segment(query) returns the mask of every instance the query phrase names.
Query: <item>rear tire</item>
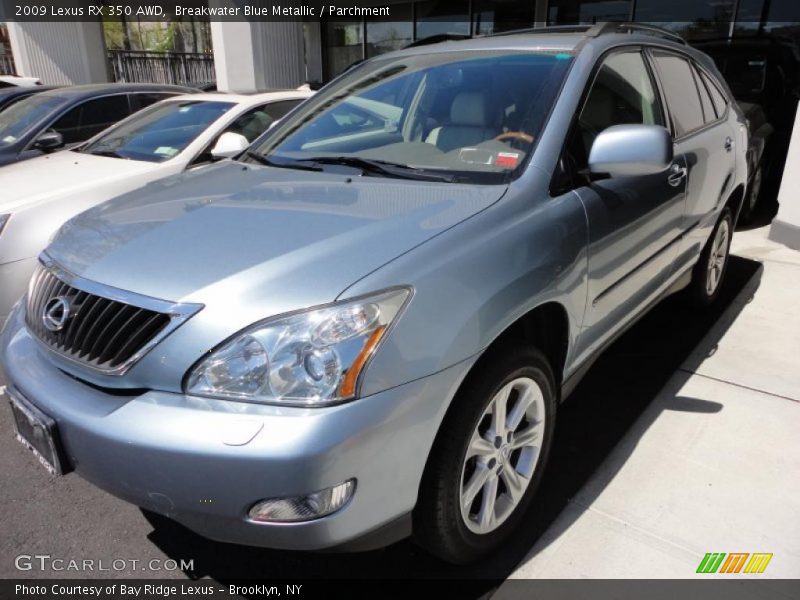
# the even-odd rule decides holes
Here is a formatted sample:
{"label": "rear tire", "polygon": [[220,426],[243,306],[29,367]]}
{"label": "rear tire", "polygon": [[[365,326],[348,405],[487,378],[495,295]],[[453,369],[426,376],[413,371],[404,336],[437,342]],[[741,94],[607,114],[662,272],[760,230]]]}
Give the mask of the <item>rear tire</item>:
{"label": "rear tire", "polygon": [[743,204],[739,218],[739,222],[746,224],[750,223],[754,218],[763,186],[765,170],[762,163],[757,168],[748,188]]}
{"label": "rear tire", "polygon": [[424,473],[417,506],[414,512],[414,539],[435,555],[451,563],[463,564],[475,561],[494,550],[512,534],[535,494],[543,474],[552,442],[556,413],[556,385],[551,367],[542,352],[530,347],[515,347],[497,351],[486,357],[465,381],[442,425]]}
{"label": "rear tire", "polygon": [[727,268],[730,252],[730,247],[733,231],[733,220],[731,211],[727,206],[723,211],[693,270],[692,280],[688,290],[689,295],[693,303],[702,307],[711,305],[718,297]]}

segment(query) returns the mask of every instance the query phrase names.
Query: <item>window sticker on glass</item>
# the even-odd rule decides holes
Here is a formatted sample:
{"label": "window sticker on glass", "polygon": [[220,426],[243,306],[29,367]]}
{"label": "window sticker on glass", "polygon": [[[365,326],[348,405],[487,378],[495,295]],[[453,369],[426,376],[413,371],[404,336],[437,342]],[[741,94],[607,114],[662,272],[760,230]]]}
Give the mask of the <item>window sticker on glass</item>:
{"label": "window sticker on glass", "polygon": [[519,153],[505,152],[499,152],[495,160],[495,165],[497,166],[509,168],[515,168],[519,161]]}
{"label": "window sticker on glass", "polygon": [[162,146],[155,149],[154,153],[160,155],[171,157],[178,153],[178,149],[172,147],[166,146]]}
{"label": "window sticker on glass", "polygon": [[475,164],[491,165],[494,159],[494,152],[488,150],[471,147],[463,148],[459,151],[459,159],[463,162]]}

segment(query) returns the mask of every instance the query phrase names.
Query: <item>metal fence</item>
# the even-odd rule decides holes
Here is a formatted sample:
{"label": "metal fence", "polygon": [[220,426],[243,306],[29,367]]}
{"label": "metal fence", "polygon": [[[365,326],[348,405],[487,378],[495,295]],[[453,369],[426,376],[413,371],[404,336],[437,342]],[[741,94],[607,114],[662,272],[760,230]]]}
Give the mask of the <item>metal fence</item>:
{"label": "metal fence", "polygon": [[0,54],[0,75],[15,75],[16,73],[15,62],[14,64],[13,56],[9,54]]}
{"label": "metal fence", "polygon": [[107,53],[115,81],[126,82],[160,83],[189,85],[208,84],[216,82],[213,54],[159,52],[112,50]]}

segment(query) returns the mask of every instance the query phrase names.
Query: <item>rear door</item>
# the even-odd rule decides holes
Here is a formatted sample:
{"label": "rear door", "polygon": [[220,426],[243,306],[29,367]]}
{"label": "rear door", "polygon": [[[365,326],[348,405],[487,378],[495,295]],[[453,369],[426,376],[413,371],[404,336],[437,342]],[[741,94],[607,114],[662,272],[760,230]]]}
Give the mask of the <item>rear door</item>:
{"label": "rear door", "polygon": [[735,172],[734,132],[727,121],[728,106],[723,97],[721,112],[714,103],[719,103],[719,90],[715,89],[713,95],[706,86],[711,76],[689,58],[681,54],[660,50],[652,50],[652,56],[663,88],[675,134],[676,150],[685,156],[688,170],[686,214],[683,226],[686,235],[680,244],[678,263],[679,268],[692,264],[698,256],[715,223],[718,211],[732,192]]}
{"label": "rear door", "polygon": [[593,352],[638,313],[663,286],[673,271],[684,213],[685,167],[682,156],[678,153],[672,166],[676,169],[652,175],[614,178],[597,178],[588,174],[588,154],[596,136],[611,126],[624,124],[667,125],[666,116],[650,68],[640,47],[614,52],[603,59],[589,90],[565,149],[565,160],[581,182],[574,187],[585,208],[589,228],[588,292],[583,334],[577,348],[579,362],[588,353]]}

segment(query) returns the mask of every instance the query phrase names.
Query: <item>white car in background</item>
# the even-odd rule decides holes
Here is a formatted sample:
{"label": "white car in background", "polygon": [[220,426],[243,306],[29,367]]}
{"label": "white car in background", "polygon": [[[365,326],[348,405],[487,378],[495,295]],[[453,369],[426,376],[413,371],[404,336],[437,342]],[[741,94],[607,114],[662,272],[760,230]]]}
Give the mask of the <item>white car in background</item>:
{"label": "white car in background", "polygon": [[54,233],[65,221],[93,206],[162,178],[241,153],[252,141],[313,92],[297,90],[244,95],[213,93],[175,96],[140,111],[94,137],[78,148],[46,155],[3,168],[0,172],[0,324],[4,320],[17,300],[23,295],[40,253]]}
{"label": "white car in background", "polygon": [[26,77],[7,75],[0,75],[0,87],[14,86],[19,87],[31,87],[42,84],[38,77]]}

